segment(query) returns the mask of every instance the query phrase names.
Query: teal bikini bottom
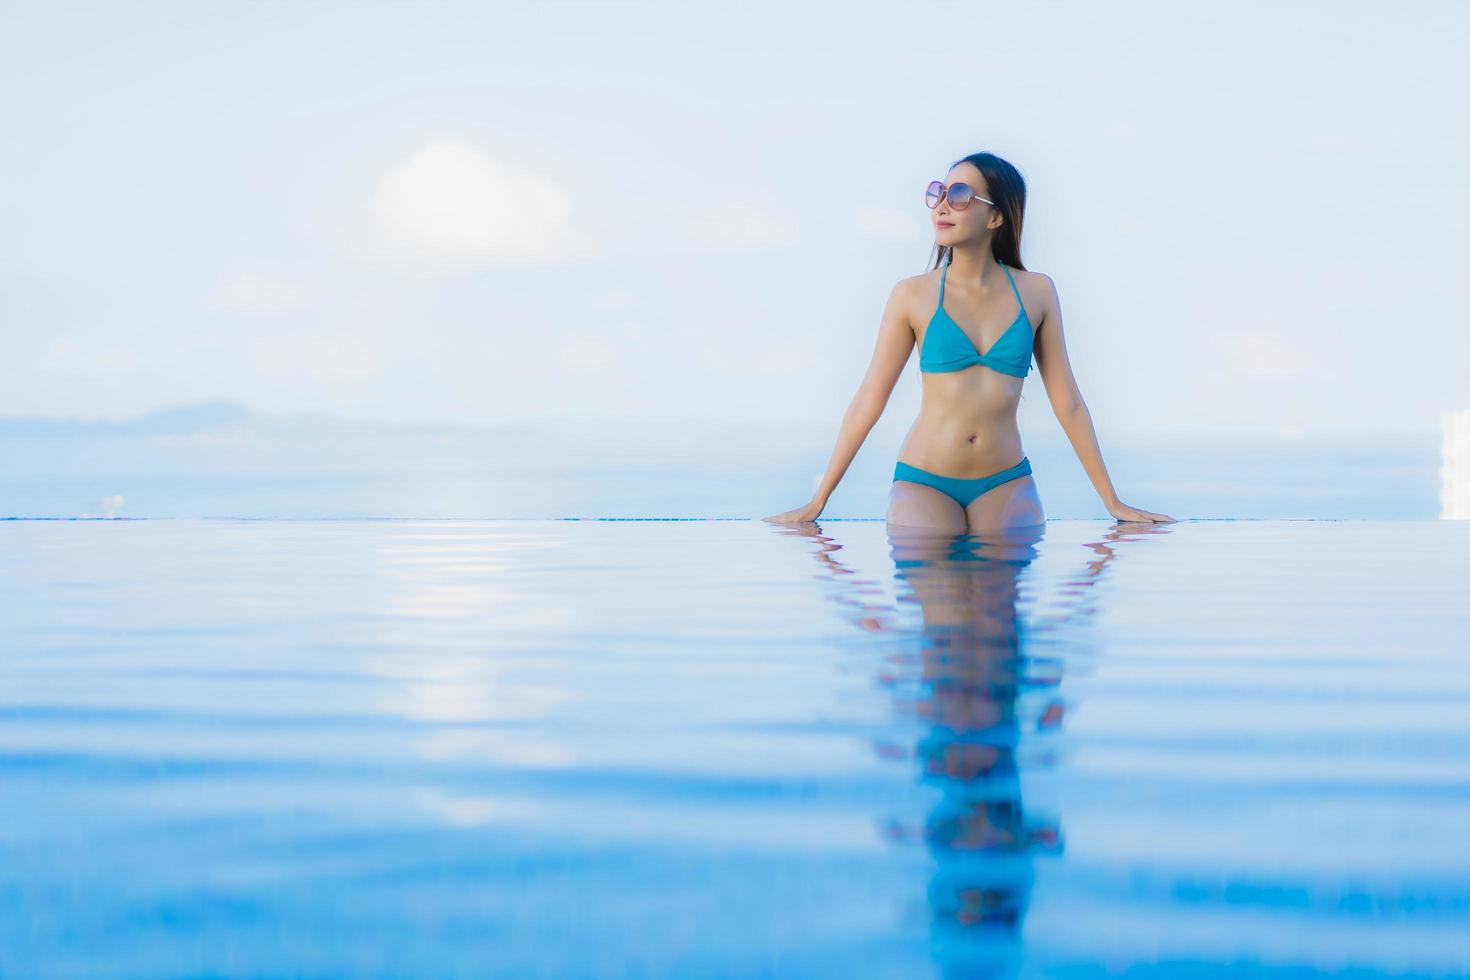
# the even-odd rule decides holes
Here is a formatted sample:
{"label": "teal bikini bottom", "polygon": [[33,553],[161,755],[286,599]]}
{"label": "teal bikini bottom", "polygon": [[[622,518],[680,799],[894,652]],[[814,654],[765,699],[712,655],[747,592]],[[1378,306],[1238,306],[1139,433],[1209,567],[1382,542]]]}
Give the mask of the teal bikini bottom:
{"label": "teal bikini bottom", "polygon": [[919,483],[932,487],[951,497],[964,508],[981,495],[997,486],[1032,472],[1028,457],[1024,457],[1016,465],[988,476],[977,478],[963,478],[944,476],[898,461],[895,468],[893,479]]}

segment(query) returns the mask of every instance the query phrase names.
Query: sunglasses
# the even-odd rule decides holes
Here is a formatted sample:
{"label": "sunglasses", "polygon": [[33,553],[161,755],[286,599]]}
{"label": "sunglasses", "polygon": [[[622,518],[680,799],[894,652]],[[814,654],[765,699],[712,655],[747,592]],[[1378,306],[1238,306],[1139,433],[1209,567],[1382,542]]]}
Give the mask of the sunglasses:
{"label": "sunglasses", "polygon": [[952,208],[956,210],[965,210],[973,200],[979,200],[994,206],[994,202],[975,193],[974,188],[964,182],[957,182],[946,188],[942,181],[934,180],[927,186],[925,198],[927,206],[931,209],[937,208],[947,195]]}

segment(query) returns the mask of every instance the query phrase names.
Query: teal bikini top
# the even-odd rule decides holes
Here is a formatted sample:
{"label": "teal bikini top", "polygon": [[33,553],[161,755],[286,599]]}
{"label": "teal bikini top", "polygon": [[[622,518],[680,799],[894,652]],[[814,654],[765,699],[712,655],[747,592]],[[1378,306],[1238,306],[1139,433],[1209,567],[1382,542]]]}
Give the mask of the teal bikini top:
{"label": "teal bikini top", "polygon": [[927,373],[957,372],[976,364],[983,364],[1001,373],[1023,378],[1029,373],[1033,354],[1033,330],[1018,290],[1008,267],[1002,265],[1020,307],[1017,317],[985,354],[981,354],[967,335],[943,308],[944,285],[949,263],[945,262],[942,272],[938,303],[925,332],[920,353],[920,371]]}

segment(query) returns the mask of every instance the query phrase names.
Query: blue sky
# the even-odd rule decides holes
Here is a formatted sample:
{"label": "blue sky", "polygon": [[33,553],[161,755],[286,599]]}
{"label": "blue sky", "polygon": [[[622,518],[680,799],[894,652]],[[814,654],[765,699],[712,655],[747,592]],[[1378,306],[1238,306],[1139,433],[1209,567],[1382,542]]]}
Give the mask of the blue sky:
{"label": "blue sky", "polygon": [[[0,308],[9,356],[0,361],[0,413],[121,417],[180,402],[224,396],[266,411],[325,411],[358,418],[406,421],[737,424],[833,429],[867,364],[884,301],[894,281],[924,270],[932,244],[921,189],[959,156],[985,148],[1013,160],[1030,183],[1023,260],[1058,283],[1074,368],[1101,432],[1135,435],[1232,432],[1273,438],[1434,432],[1442,411],[1470,406],[1470,11],[1463,3],[1123,4],[223,3],[1,5]],[[907,427],[919,404],[916,354],[890,404],[885,426]],[[1031,374],[1022,419],[1050,417],[1039,374]]]}

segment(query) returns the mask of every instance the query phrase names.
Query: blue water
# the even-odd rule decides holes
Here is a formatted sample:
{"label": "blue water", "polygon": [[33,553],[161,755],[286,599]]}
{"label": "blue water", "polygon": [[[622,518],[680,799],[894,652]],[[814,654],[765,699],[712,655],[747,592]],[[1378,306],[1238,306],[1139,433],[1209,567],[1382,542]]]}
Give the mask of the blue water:
{"label": "blue water", "polygon": [[720,977],[1467,976],[1470,955],[1470,524],[1426,521],[1205,521],[1138,530],[1099,521],[1052,521],[1042,535],[934,540],[890,537],[883,522],[831,522],[801,531],[752,522],[68,520],[0,523],[0,977]]}

